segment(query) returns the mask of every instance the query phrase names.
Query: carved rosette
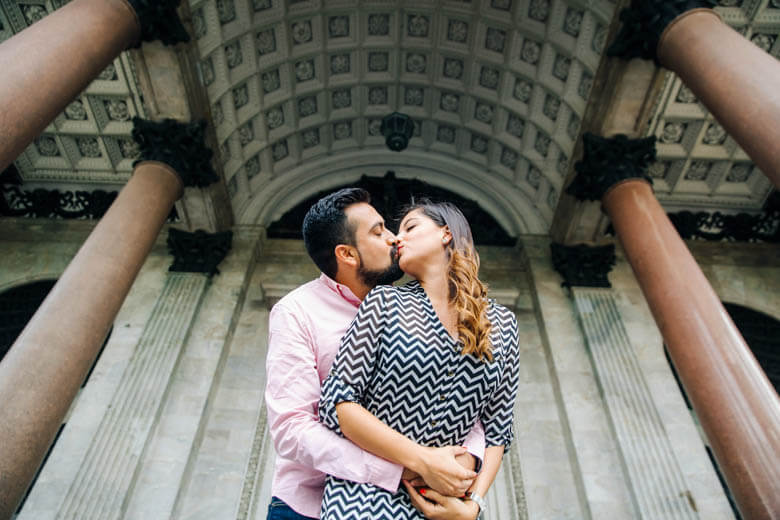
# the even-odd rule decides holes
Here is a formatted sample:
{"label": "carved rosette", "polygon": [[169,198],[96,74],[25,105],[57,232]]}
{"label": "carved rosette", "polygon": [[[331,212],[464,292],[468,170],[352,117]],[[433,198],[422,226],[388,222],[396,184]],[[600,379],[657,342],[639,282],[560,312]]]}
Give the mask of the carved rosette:
{"label": "carved rosette", "polygon": [[620,181],[634,178],[646,180],[652,184],[652,180],[647,173],[648,166],[656,159],[655,136],[638,139],[631,139],[624,135],[619,135],[609,138],[602,137],[586,132],[583,136],[584,152],[582,160],[575,164],[576,176],[566,190],[567,193],[574,196],[580,200],[601,200],[607,190]]}
{"label": "carved rosette", "polygon": [[668,25],[676,18],[685,12],[698,8],[711,8],[716,5],[716,1],[706,0],[632,0],[631,5],[620,12],[620,19],[623,23],[622,27],[611,46],[607,50],[608,56],[616,56],[626,59],[637,58],[652,59],[659,65],[656,52],[661,35]]}
{"label": "carved rosette", "polygon": [[560,284],[564,287],[578,286],[583,287],[598,287],[611,288],[607,275],[616,262],[615,248],[613,244],[602,246],[588,246],[583,244],[575,246],[567,246],[562,244],[552,243],[551,248],[553,266],[565,280]]}
{"label": "carved rosette", "polygon": [[172,167],[182,179],[183,184],[187,187],[205,187],[218,181],[218,177],[211,164],[213,153],[205,144],[205,121],[190,123],[181,123],[172,119],[166,119],[160,122],[147,121],[137,117],[133,119],[134,127],[132,135],[140,149],[140,157],[134,164],[143,161],[159,161]]}
{"label": "carved rosette", "polygon": [[166,45],[172,45],[182,42],[188,42],[190,38],[177,13],[177,9],[181,0],[128,0],[138,16],[141,27],[141,41],[152,41],[159,40]]}
{"label": "carved rosette", "polygon": [[171,228],[167,240],[169,251],[174,257],[174,261],[168,270],[174,272],[185,272],[202,273],[212,276],[219,273],[217,266],[225,257],[231,248],[232,244],[232,231],[228,231],[213,233],[208,233],[202,230],[198,230],[194,232],[188,232]]}

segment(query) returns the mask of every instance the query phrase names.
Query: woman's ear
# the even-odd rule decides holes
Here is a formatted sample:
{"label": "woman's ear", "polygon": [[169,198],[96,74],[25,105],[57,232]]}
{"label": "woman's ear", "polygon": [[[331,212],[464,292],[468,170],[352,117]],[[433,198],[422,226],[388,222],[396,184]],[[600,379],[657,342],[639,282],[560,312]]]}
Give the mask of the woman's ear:
{"label": "woman's ear", "polygon": [[443,227],[444,233],[442,237],[442,244],[446,246],[450,244],[453,238],[451,232],[450,232],[448,227]]}
{"label": "woman's ear", "polygon": [[335,249],[334,252],[338,263],[343,263],[349,266],[353,267],[357,267],[359,262],[357,252],[355,248],[351,246],[344,244],[338,244]]}

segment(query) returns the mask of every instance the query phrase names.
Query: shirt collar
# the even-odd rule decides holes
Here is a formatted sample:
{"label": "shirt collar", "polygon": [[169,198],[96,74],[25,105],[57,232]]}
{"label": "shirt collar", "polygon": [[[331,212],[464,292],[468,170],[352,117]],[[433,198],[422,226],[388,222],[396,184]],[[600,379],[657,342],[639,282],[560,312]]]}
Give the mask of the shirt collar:
{"label": "shirt collar", "polygon": [[336,293],[345,300],[356,307],[357,307],[361,304],[361,300],[355,296],[351,289],[345,285],[337,282],[321,272],[320,281],[328,287],[328,288]]}

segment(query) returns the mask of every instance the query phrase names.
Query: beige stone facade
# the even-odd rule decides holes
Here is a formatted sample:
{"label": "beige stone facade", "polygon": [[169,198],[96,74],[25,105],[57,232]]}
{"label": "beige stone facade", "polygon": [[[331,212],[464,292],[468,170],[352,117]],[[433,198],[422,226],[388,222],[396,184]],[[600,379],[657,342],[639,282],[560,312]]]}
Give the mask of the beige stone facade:
{"label": "beige stone facade", "polygon": [[[292,288],[318,275],[298,240],[265,239],[263,228],[236,227],[233,249],[219,267],[222,272],[203,285],[198,306],[187,315],[186,333],[164,347],[173,351],[168,373],[153,375],[154,365],[139,366],[139,354],[151,323],[160,321],[153,310],[176,274],[166,272],[171,260],[160,237],[117,317],[104,352],[65,421],[65,427],[18,518],[264,518],[274,453],[267,434],[263,401],[268,306]],[[601,375],[591,357],[570,291],[552,267],[547,236],[523,236],[516,248],[482,247],[483,273],[493,296],[515,309],[521,331],[521,385],[515,409],[516,438],[490,495],[491,518],[545,519],[639,518],[637,495],[626,469],[626,453],[615,433],[613,417],[600,387]],[[690,505],[691,518],[733,518],[695,422],[684,401],[663,353],[663,342],[629,266],[621,256],[610,275],[612,296],[644,379],[686,488],[677,490]],[[688,243],[721,298],[780,318],[778,247],[769,245]],[[93,224],[25,220],[1,222],[0,289],[5,289],[31,281],[58,277]],[[128,395],[128,374],[132,371],[143,390]],[[123,420],[129,425],[115,432],[108,423]],[[173,325],[162,323],[155,334],[162,335]],[[178,301],[182,313],[193,303]],[[110,413],[115,406],[123,406],[122,415]]]}

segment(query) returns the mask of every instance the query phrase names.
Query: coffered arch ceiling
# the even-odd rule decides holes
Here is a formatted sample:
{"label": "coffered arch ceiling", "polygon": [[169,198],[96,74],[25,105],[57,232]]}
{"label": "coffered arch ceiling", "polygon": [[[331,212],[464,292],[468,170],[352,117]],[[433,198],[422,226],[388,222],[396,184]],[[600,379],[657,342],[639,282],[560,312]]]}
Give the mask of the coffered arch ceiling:
{"label": "coffered arch ceiling", "polygon": [[[358,178],[361,174],[380,175],[391,169],[400,177],[417,177],[477,201],[512,234],[547,232],[567,173],[611,20],[617,12],[611,0],[422,0],[191,0],[181,10],[192,33],[200,82],[206,91],[219,148],[216,155],[231,195],[230,203],[237,222],[266,224],[311,191],[315,177],[321,190]],[[131,138],[132,116],[153,117],[156,112],[145,104],[156,94],[144,91],[138,76],[145,73],[137,50],[120,54],[14,162],[26,190],[95,191],[120,189],[129,177],[139,150]],[[650,167],[656,195],[667,210],[693,209],[727,212],[759,212],[772,191],[771,184],[674,74],[667,72],[644,134],[658,136],[658,161]],[[716,9],[726,22],[767,53],[780,57],[780,0],[719,0]],[[63,6],[69,0],[9,0],[0,2],[0,42]],[[417,125],[407,151],[389,153],[379,132],[381,118],[396,109],[411,116]]]}
{"label": "coffered arch ceiling", "polygon": [[[285,208],[263,205],[278,198],[283,189],[301,189],[315,161],[336,156],[355,179],[364,172],[355,171],[355,163],[395,170],[401,177],[414,173],[434,184],[432,177],[466,197],[491,202],[497,219],[513,233],[542,232],[549,228],[603,49],[615,4],[608,1],[513,0],[391,2],[367,1],[192,0],[190,4],[195,38],[201,56],[200,71],[209,96],[224,172],[239,222],[266,222]],[[379,128],[382,117],[393,111],[405,112],[415,120],[415,132],[406,152],[387,153]],[[439,164],[450,161],[452,181],[441,177],[442,168],[425,168],[426,161]],[[318,187],[304,188],[298,198],[322,188],[322,183],[340,184],[345,179],[317,179]],[[360,161],[360,157],[382,157],[383,163]],[[508,210],[512,204],[523,204],[523,209]]]}

